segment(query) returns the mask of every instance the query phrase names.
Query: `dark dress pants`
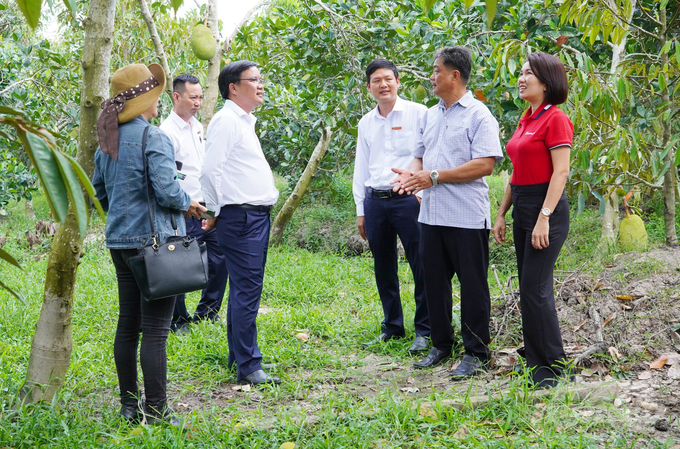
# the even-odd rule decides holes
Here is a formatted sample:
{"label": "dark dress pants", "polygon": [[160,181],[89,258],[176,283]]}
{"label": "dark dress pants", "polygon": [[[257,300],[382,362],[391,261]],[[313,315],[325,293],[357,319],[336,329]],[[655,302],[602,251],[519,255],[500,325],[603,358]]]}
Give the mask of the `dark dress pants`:
{"label": "dark dress pants", "polygon": [[490,232],[485,229],[469,229],[441,226],[434,226],[421,223],[421,257],[424,273],[432,343],[434,347],[445,352],[451,352],[454,340],[452,322],[452,277],[456,274],[461,286],[461,333],[466,354],[474,356],[485,362],[490,358],[489,344],[490,296],[487,278],[489,258],[488,237]]}
{"label": "dark dress pants", "polygon": [[[197,306],[193,319],[215,319],[221,307],[228,277],[228,272],[224,255],[219,245],[215,229],[204,231],[201,227],[202,221],[192,217],[185,217],[186,234],[206,243],[207,247],[209,274],[207,286],[202,292],[201,298]],[[174,327],[192,321],[187,311],[185,301],[185,294],[177,295],[172,321]]]}
{"label": "dark dress pants", "polygon": [[142,334],[140,354],[140,362],[144,379],[146,403],[161,410],[166,400],[167,367],[166,342],[169,332],[175,297],[147,301],[143,299],[132,272],[129,267],[128,259],[137,254],[137,249],[111,249],[110,251],[116,271],[119,299],[119,316],[114,343],[114,357],[120,388],[122,401],[139,398],[137,378],[137,349],[139,342],[140,330]]}
{"label": "dark dress pants", "polygon": [[532,378],[535,384],[543,386],[553,386],[563,374],[563,363],[566,359],[555,306],[553,288],[553,268],[569,231],[569,207],[566,196],[563,194],[549,220],[549,247],[538,250],[532,247],[531,241],[532,233],[547,193],[548,183],[533,185],[511,185],[513,204],[513,229],[520,285],[520,301],[526,360],[528,367],[532,368]]}
{"label": "dark dress pants", "polygon": [[228,366],[237,365],[237,380],[241,379],[253,372],[261,369],[262,358],[257,342],[257,332],[256,321],[262,292],[270,228],[270,217],[268,212],[252,211],[226,206],[221,208],[216,227],[218,240],[225,256],[229,275],[229,295],[227,307],[227,327],[229,351]]}
{"label": "dark dress pants", "polygon": [[370,248],[373,255],[376,283],[384,313],[382,331],[389,335],[405,336],[403,313],[399,290],[397,236],[401,239],[415,282],[414,295],[416,307],[414,320],[415,334],[423,336],[430,336],[423,270],[419,254],[420,226],[418,219],[420,204],[414,195],[405,195],[389,198],[381,198],[372,195],[369,190],[364,202],[365,218],[365,228]]}

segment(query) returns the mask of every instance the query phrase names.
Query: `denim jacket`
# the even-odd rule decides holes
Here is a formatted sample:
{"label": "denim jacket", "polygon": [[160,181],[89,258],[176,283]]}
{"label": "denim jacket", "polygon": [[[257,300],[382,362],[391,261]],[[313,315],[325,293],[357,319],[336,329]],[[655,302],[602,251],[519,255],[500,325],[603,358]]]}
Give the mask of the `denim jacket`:
{"label": "denim jacket", "polygon": [[117,161],[105,154],[98,148],[95,154],[95,169],[93,181],[97,196],[104,210],[108,212],[105,234],[107,248],[124,249],[137,248],[150,242],[152,238],[147,197],[147,178],[143,173],[143,161],[141,151],[143,133],[146,127],[150,126],[146,144],[146,154],[150,184],[149,192],[153,209],[155,230],[161,241],[175,233],[171,224],[171,215],[174,215],[178,230],[177,235],[185,235],[185,223],[181,213],[189,208],[191,199],[181,188],[177,179],[177,171],[174,159],[174,150],[170,140],[165,133],[158,128],[150,125],[143,117],[139,116],[130,121],[119,125],[119,152]]}

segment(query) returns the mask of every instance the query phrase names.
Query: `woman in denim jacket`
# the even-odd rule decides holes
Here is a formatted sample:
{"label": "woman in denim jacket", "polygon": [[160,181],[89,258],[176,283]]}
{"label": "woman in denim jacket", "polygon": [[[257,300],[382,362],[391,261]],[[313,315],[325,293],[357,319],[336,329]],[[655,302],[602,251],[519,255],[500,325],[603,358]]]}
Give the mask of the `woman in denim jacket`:
{"label": "woman in denim jacket", "polygon": [[[167,374],[166,342],[176,297],[170,297],[149,302],[143,299],[128,263],[130,257],[137,254],[137,249],[152,240],[147,195],[147,177],[144,173],[143,156],[148,162],[149,194],[153,205],[156,231],[161,239],[175,234],[171,224],[171,215],[175,218],[180,236],[185,234],[182,211],[200,218],[199,210],[205,210],[179,187],[174,159],[174,150],[169,138],[159,129],[148,124],[148,119],[157,116],[157,104],[166,82],[164,71],[160,65],[131,64],[116,71],[111,79],[112,98],[105,100],[97,124],[100,146],[95,153],[95,171],[93,181],[99,201],[108,212],[105,236],[117,274],[120,310],[114,345],[114,356],[121,394],[120,416],[135,424],[145,417],[147,423],[166,421],[174,425],[181,424],[168,407],[166,394]],[[140,330],[142,334],[140,354],[140,361],[143,374],[146,401],[141,405],[137,379],[137,352]],[[143,133],[149,127],[144,156],[141,152]],[[167,273],[171,277],[180,273]]]}

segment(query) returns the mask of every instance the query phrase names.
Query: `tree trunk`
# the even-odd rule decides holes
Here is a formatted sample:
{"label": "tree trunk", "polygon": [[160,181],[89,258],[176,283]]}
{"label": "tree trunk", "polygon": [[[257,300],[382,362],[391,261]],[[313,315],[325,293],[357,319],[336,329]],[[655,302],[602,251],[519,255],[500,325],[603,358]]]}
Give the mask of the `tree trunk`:
{"label": "tree trunk", "polygon": [[[51,247],[46,274],[43,303],[32,344],[26,380],[21,392],[22,399],[31,402],[51,400],[62,385],[64,377],[69,367],[72,346],[71,322],[73,299],[77,268],[81,254],[82,237],[79,232],[74,212],[70,209],[66,219],[60,226]],[[84,20],[85,30],[83,56],[83,78],[81,92],[81,107],[80,138],[76,160],[91,178],[94,169],[94,153],[97,147],[96,122],[102,101],[108,97],[109,89],[108,83],[115,13],[115,0],[91,0],[88,17]]]}
{"label": "tree trunk", "polygon": [[[243,26],[250,18],[263,4],[265,0],[257,0],[254,6],[246,13],[242,19],[236,26],[228,38],[224,42],[222,46],[218,45],[217,52],[208,62],[208,66],[206,82],[202,106],[200,110],[200,116],[201,122],[206,130],[215,112],[215,108],[220,94],[218,84],[218,79],[221,68],[221,64],[224,54],[230,51],[230,44]],[[207,25],[210,29],[217,40],[219,34],[217,12],[217,0],[209,0],[208,5],[208,12]]]}
{"label": "tree trunk", "polygon": [[152,15],[149,10],[147,5],[146,0],[138,0],[141,12],[149,30],[151,39],[154,45],[155,50],[160,63],[165,73],[167,82],[165,88],[165,93],[169,95],[172,99],[172,83],[173,77],[169,67],[168,61]]}
{"label": "tree trunk", "polygon": [[605,208],[602,220],[602,238],[600,242],[602,244],[609,243],[613,243],[617,238],[620,221],[619,214],[619,202],[618,195],[615,188],[613,188],[610,194],[605,193]]}
{"label": "tree trunk", "polygon": [[280,244],[286,225],[299,205],[317,170],[318,166],[329,147],[331,142],[332,134],[330,127],[324,127],[321,138],[316,146],[306,167],[295,187],[292,193],[286,201],[277,215],[272,226],[270,238],[271,245],[276,245]]}
{"label": "tree trunk", "polygon": [[[676,149],[672,148],[667,154],[664,161],[671,163],[664,175],[663,191],[664,201],[664,216],[666,240],[666,245],[670,247],[674,247],[678,246],[678,240],[675,225],[676,211],[675,194],[677,187],[677,170],[674,164]],[[669,145],[670,139],[670,126],[669,119],[664,118],[664,112],[669,108],[670,96],[667,84],[661,92],[663,108],[659,115],[661,117],[662,133],[662,142],[661,146],[664,148]],[[668,36],[666,11],[666,7],[661,4],[660,9],[659,20],[661,24],[660,35],[661,38],[659,44],[661,49],[665,46]],[[660,56],[660,67],[667,67],[668,63],[668,54],[665,53]]]}

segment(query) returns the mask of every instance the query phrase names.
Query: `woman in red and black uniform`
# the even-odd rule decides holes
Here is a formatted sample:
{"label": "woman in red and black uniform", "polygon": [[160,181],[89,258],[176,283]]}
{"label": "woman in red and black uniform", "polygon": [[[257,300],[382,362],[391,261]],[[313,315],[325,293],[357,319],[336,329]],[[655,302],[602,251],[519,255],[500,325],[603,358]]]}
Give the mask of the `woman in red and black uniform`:
{"label": "woman in red and black uniform", "polygon": [[501,245],[506,239],[506,212],[513,206],[513,227],[520,285],[520,298],[526,361],[531,370],[534,384],[540,387],[553,387],[564,374],[565,355],[554,302],[553,285],[553,268],[569,230],[569,207],[564,189],[569,172],[570,152],[573,136],[573,125],[565,113],[556,106],[566,101],[568,93],[567,77],[563,64],[554,56],[539,52],[530,55],[522,68],[518,82],[519,96],[532,106],[521,118],[517,129],[507,145],[507,152],[513,166],[512,178],[500,206],[492,231],[497,242]]}

